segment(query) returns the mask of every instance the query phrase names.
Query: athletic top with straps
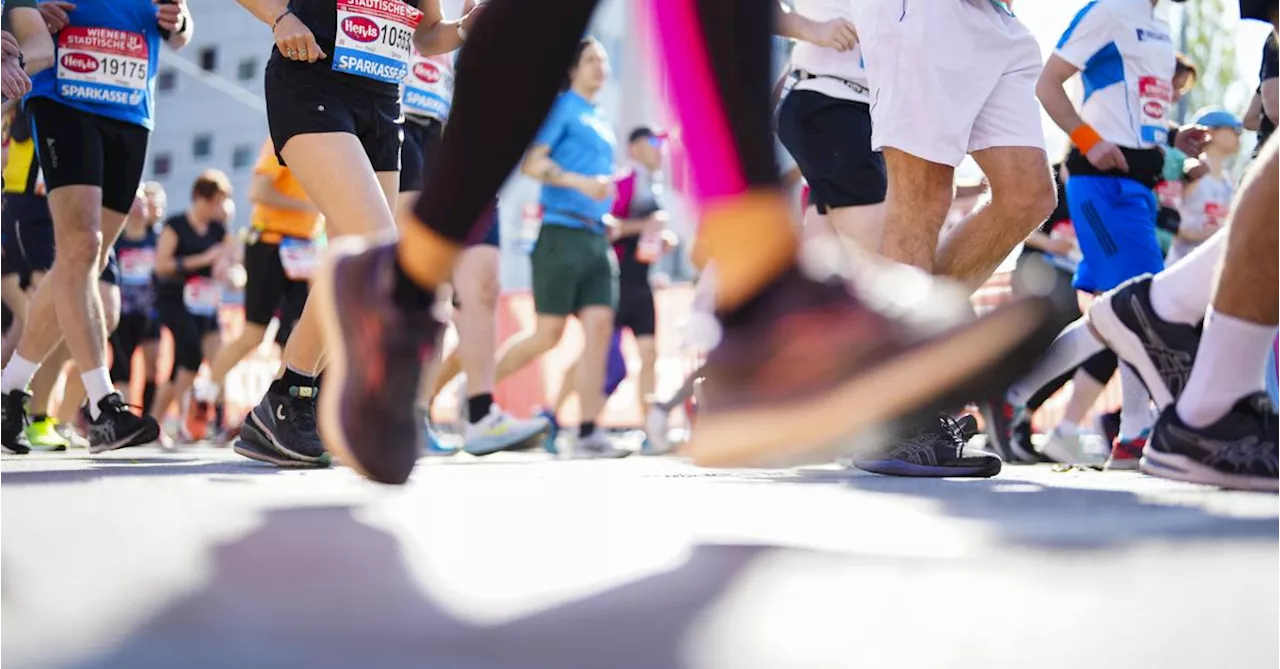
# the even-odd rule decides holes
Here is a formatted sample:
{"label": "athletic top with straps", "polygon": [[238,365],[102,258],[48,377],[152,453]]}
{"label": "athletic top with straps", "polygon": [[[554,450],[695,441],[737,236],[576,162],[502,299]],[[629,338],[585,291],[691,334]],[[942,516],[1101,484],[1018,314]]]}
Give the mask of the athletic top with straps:
{"label": "athletic top with straps", "polygon": [[304,68],[318,74],[332,75],[333,79],[384,96],[399,97],[401,83],[408,73],[413,31],[423,16],[414,3],[409,0],[290,0],[289,10],[311,30],[319,46],[329,57],[309,63],[285,59],[278,49],[273,49],[270,64]]}
{"label": "athletic top with straps", "polygon": [[[205,233],[201,235],[194,228],[185,214],[178,214],[166,220],[164,225],[176,233],[178,241],[175,251],[175,258],[183,258],[200,254],[223,242],[227,230],[221,221],[211,221]],[[178,275],[157,279],[158,292],[169,294],[181,293],[182,287],[186,280],[195,276],[212,277],[212,267],[207,266],[196,270],[190,270]]]}
{"label": "athletic top with straps", "polygon": [[[798,42],[791,55],[792,72],[799,74],[799,79],[794,85],[793,90],[811,90],[836,98],[866,103],[870,102],[866,71],[861,46],[856,44],[853,49],[843,52],[805,42]],[[843,18],[853,22],[856,2],[866,0],[796,0],[796,12],[815,21],[826,21]]]}

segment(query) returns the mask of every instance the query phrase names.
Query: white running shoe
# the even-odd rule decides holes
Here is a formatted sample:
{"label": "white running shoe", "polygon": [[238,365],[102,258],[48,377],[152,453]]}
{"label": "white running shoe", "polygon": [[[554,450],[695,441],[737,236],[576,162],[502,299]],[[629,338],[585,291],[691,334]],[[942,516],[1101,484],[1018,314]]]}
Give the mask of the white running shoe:
{"label": "white running shoe", "polygon": [[585,438],[579,438],[573,448],[571,458],[576,459],[615,459],[628,457],[632,451],[619,448],[615,445],[612,438],[602,430],[597,430]]}
{"label": "white running shoe", "polygon": [[550,425],[544,418],[518,419],[503,411],[495,403],[488,415],[476,423],[467,425],[465,431],[465,440],[463,449],[466,453],[477,456],[484,456],[504,450],[520,447],[533,438],[542,436],[550,429]]}
{"label": "white running shoe", "polygon": [[669,438],[669,413],[658,406],[654,405],[648,409],[645,426],[646,438],[644,454],[649,455],[661,455],[669,453],[673,450],[674,445]]}
{"label": "white running shoe", "polygon": [[1106,458],[1087,449],[1081,434],[1067,434],[1055,429],[1044,443],[1038,450],[1047,457],[1060,464],[1085,466],[1100,468],[1104,465]]}

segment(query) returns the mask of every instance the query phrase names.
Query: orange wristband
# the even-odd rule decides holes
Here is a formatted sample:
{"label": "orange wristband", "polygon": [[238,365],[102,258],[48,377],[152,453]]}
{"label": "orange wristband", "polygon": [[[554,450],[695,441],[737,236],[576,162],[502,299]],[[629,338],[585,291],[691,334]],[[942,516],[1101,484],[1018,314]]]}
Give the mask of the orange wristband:
{"label": "orange wristband", "polygon": [[1081,152],[1086,154],[1098,143],[1102,140],[1101,136],[1089,124],[1082,124],[1070,133],[1070,140],[1079,148]]}

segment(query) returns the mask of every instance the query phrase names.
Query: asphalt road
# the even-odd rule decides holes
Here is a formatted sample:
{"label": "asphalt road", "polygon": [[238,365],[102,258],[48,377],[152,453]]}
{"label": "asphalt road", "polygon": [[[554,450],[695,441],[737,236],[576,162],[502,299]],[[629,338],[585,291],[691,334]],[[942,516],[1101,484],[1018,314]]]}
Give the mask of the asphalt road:
{"label": "asphalt road", "polygon": [[211,447],[171,454],[145,448],[90,458],[87,454],[6,456],[0,464],[0,583],[4,668],[234,669],[259,667],[488,669],[1029,668],[1274,669],[1279,663],[1278,503],[1275,495],[1225,492],[1127,474],[1010,467],[994,480],[904,480],[826,468],[754,471],[704,471],[672,458],[570,463],[532,454],[424,461],[407,487],[387,488],[364,482],[348,470],[276,471]]}

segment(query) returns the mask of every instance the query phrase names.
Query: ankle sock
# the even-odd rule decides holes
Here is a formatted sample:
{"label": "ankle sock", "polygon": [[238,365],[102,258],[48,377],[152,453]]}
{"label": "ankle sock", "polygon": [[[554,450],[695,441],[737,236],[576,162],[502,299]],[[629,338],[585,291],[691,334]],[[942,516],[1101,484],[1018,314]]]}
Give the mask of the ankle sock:
{"label": "ankle sock", "polygon": [[281,378],[274,381],[271,388],[274,393],[288,394],[289,387],[315,387],[317,382],[317,378],[296,370],[290,366],[286,365],[284,373]]}
{"label": "ankle sock", "polygon": [[476,424],[490,413],[493,405],[493,395],[490,393],[482,393],[468,398],[468,409],[469,423]]}
{"label": "ankle sock", "polygon": [[586,438],[592,435],[596,430],[596,423],[593,421],[584,421],[580,424],[579,433],[579,438]]}
{"label": "ankle sock", "polygon": [[40,367],[40,363],[27,360],[15,352],[11,357],[9,364],[5,366],[0,374],[0,391],[4,394],[17,390],[25,392]]}
{"label": "ankle sock", "polygon": [[111,382],[108,369],[103,366],[85,372],[81,374],[89,404],[91,419],[95,420],[100,416],[99,403],[107,396],[115,391]]}

